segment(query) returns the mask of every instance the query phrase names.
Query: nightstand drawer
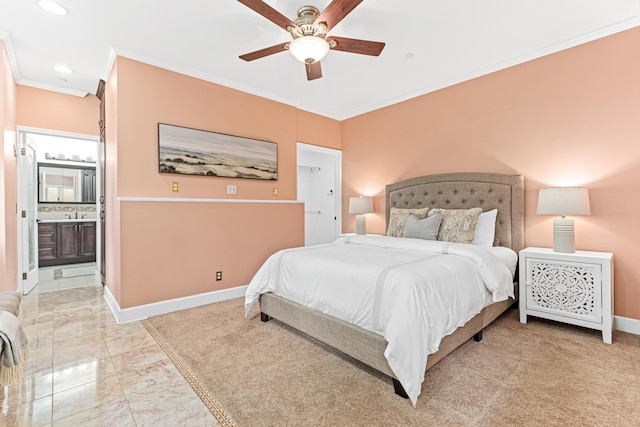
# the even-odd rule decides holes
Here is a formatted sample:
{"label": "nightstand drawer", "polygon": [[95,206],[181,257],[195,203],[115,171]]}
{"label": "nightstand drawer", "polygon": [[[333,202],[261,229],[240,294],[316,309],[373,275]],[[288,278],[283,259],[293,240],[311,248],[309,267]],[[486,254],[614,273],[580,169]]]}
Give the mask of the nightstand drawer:
{"label": "nightstand drawer", "polygon": [[551,259],[526,258],[526,311],[535,316],[535,312],[546,313],[595,323],[602,324],[602,291],[601,286],[602,276],[601,265],[587,263],[564,261],[559,262]]}

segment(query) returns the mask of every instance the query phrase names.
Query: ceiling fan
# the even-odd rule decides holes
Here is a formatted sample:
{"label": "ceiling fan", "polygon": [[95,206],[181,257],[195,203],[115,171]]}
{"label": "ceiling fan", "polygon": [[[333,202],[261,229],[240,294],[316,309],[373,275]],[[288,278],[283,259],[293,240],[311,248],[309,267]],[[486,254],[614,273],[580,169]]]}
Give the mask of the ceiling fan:
{"label": "ceiling fan", "polygon": [[305,63],[308,81],[322,77],[320,61],[327,54],[330,49],[373,56],[379,56],[386,43],[331,36],[326,35],[334,27],[348,14],[364,0],[333,0],[322,13],[315,6],[303,6],[297,10],[298,17],[293,22],[288,18],[261,0],[237,0],[287,31],[294,37],[292,42],[283,43],[239,56],[247,62],[280,52],[288,50],[299,60]]}

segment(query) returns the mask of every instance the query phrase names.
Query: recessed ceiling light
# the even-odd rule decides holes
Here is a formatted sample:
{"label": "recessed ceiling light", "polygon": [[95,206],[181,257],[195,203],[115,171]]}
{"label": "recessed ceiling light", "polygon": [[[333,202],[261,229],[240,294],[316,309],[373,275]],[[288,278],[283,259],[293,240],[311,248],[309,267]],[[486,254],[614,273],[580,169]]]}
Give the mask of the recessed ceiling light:
{"label": "recessed ceiling light", "polygon": [[65,78],[59,77],[57,80],[64,82],[68,82],[69,81]]}
{"label": "recessed ceiling light", "polygon": [[411,59],[415,57],[415,54],[410,52],[410,53],[405,54],[405,58],[407,59]]}
{"label": "recessed ceiling light", "polygon": [[53,14],[58,15],[67,15],[68,12],[64,7],[57,3],[53,1],[49,0],[40,0],[38,3],[41,8]]}
{"label": "recessed ceiling light", "polygon": [[57,71],[61,73],[67,74],[71,74],[73,71],[68,67],[64,65],[58,64],[60,65],[55,65],[53,68]]}

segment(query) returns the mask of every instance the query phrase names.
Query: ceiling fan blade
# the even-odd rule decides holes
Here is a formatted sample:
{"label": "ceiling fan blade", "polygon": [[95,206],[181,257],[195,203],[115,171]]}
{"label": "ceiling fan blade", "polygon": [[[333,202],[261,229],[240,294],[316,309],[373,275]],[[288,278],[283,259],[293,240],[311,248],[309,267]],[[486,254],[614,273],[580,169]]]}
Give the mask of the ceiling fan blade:
{"label": "ceiling fan blade", "polygon": [[242,55],[238,57],[246,61],[251,61],[270,55],[284,51],[288,49],[288,43],[283,43],[269,47],[256,51]]}
{"label": "ceiling fan blade", "polygon": [[331,47],[331,49],[341,51],[366,55],[377,56],[379,55],[385,46],[385,43],[347,38],[330,36],[326,40],[331,44],[332,40],[336,42],[335,46]]}
{"label": "ceiling fan blade", "polygon": [[307,78],[309,81],[312,80],[317,79],[322,77],[322,73],[321,68],[320,61],[310,64],[305,64],[306,68]]}
{"label": "ceiling fan blade", "polygon": [[298,30],[298,27],[295,23],[285,16],[261,0],[238,0],[238,1],[274,23],[284,29],[284,30],[289,31],[288,27],[292,27]]}
{"label": "ceiling fan blade", "polygon": [[326,22],[326,29],[323,31],[326,33],[334,27],[348,14],[364,0],[333,0],[321,13],[315,21],[313,25],[317,27],[318,23],[322,22]]}

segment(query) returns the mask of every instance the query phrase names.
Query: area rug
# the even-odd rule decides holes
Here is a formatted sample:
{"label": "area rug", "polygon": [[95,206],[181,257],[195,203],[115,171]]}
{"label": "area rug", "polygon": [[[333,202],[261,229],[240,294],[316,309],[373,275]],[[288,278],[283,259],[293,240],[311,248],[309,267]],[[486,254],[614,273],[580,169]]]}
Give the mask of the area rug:
{"label": "area rug", "polygon": [[471,340],[428,371],[416,406],[394,394],[389,378],[274,320],[263,324],[255,307],[249,320],[244,318],[242,298],[150,318],[144,324],[223,426],[339,426],[522,425],[627,425],[640,419],[638,382],[640,378],[640,365],[629,358],[640,354],[640,337],[615,332],[613,345],[603,344],[597,332],[552,322],[534,320],[525,325],[519,323],[516,310],[510,310],[485,330],[484,339],[478,343]]}

